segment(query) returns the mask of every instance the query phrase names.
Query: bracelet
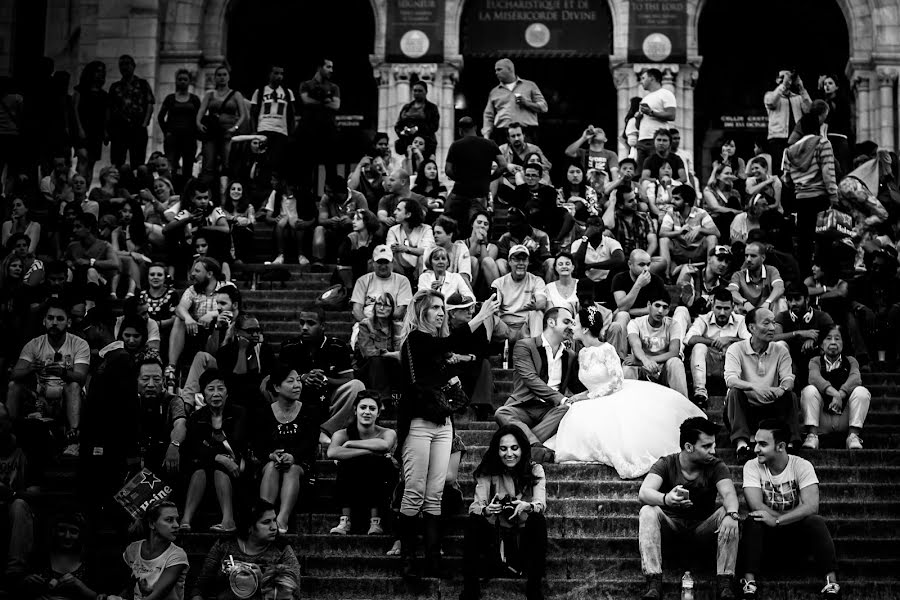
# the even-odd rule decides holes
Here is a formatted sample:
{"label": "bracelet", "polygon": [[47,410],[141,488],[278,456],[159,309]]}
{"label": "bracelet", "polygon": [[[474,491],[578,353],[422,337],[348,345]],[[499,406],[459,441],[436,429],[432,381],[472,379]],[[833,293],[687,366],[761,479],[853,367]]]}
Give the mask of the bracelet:
{"label": "bracelet", "polygon": [[668,506],[667,501],[667,494],[664,494],[663,499],[663,506]]}

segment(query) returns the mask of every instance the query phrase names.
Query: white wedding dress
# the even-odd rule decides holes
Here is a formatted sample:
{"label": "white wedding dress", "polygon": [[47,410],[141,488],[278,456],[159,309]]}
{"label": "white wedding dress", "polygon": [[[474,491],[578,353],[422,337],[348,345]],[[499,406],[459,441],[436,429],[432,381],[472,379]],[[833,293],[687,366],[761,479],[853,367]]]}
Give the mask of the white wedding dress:
{"label": "white wedding dress", "polygon": [[679,451],[679,427],[684,420],[693,417],[706,417],[704,413],[680,393],[652,382],[624,379],[621,362],[614,348],[605,342],[598,346],[586,347],[579,352],[579,378],[588,391],[578,397],[587,397],[574,403],[562,419],[556,437],[545,444],[556,451],[556,462],[598,462],[614,467],[621,478],[630,479],[644,475],[659,458]]}

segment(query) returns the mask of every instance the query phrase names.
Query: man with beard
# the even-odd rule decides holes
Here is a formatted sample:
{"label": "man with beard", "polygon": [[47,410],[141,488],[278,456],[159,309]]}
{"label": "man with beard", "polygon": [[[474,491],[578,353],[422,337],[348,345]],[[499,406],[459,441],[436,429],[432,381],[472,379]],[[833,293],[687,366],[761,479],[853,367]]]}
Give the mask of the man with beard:
{"label": "man with beard", "polygon": [[807,366],[810,360],[818,354],[820,341],[835,323],[829,314],[810,306],[807,287],[801,283],[792,283],[787,288],[785,295],[788,305],[788,309],[776,315],[774,341],[785,341],[790,351],[796,377],[796,389],[802,389],[807,383]]}
{"label": "man with beard", "polygon": [[211,205],[210,191],[207,185],[197,180],[192,180],[187,186],[181,201],[166,210],[166,214],[171,220],[163,228],[167,249],[171,260],[180,262],[193,255],[193,237],[200,236],[206,238],[210,248],[209,256],[222,257],[230,246],[228,218],[222,207]]}
{"label": "man with beard", "polygon": [[551,253],[549,236],[543,231],[532,226],[528,221],[524,213],[517,208],[509,208],[507,219],[508,231],[501,236],[497,243],[499,254],[496,262],[500,274],[504,275],[510,272],[512,248],[519,245],[524,246],[529,252],[527,268],[529,272],[542,277],[546,281],[553,278],[555,261]]}
{"label": "man with beard", "polygon": [[690,349],[690,360],[694,390],[693,400],[698,407],[705,409],[708,403],[708,393],[706,387],[708,371],[711,370],[720,377],[724,366],[724,357],[728,347],[738,341],[749,339],[750,335],[746,327],[744,316],[734,314],[733,298],[727,289],[720,287],[713,293],[711,311],[697,317],[685,335],[685,347]]}
{"label": "man with beard", "polygon": [[640,198],[638,193],[632,185],[624,184],[615,188],[615,202],[609,201],[603,215],[603,222],[614,238],[620,242],[624,254],[629,255],[637,249],[646,251],[651,257],[650,271],[655,274],[661,276],[666,273],[667,263],[664,258],[658,255],[659,245],[656,229],[647,212],[640,210],[639,203]]}
{"label": "man with beard", "polygon": [[308,307],[301,310],[298,317],[300,328],[299,337],[283,342],[278,360],[296,370],[304,387],[312,389],[329,411],[327,421],[321,425],[320,443],[328,444],[335,432],[345,427],[353,415],[353,404],[359,392],[365,389],[365,385],[354,377],[352,362],[352,352],[347,342],[325,335],[325,311],[320,307]]}
{"label": "man with beard", "polygon": [[648,296],[648,313],[629,322],[627,327],[628,341],[632,353],[623,361],[624,376],[628,379],[639,379],[642,375],[652,381],[663,382],[670,388],[688,397],[684,364],[682,357],[682,342],[685,332],[681,325],[668,316],[670,304],[670,296],[667,289],[663,288]]}
{"label": "man with beard", "polygon": [[398,204],[402,201],[411,199],[416,201],[422,206],[424,211],[428,210],[426,197],[411,191],[410,182],[410,174],[402,169],[397,169],[389,174],[385,188],[387,193],[379,199],[377,215],[386,236],[387,229],[396,224],[393,214]]}
{"label": "man with beard", "polygon": [[316,73],[313,78],[301,83],[299,90],[301,114],[300,124],[297,130],[301,162],[300,173],[303,195],[313,192],[310,184],[320,161],[324,164],[326,178],[337,177],[335,157],[337,131],[334,117],[341,108],[341,97],[340,88],[332,80],[335,65],[331,59],[322,57],[318,62]]}
{"label": "man with beard", "polygon": [[696,193],[690,186],[680,185],[672,190],[673,209],[662,216],[659,233],[660,243],[660,254],[667,263],[669,272],[673,277],[677,277],[684,265],[693,262],[703,263],[703,259],[716,245],[721,233],[706,210],[695,206]]}
{"label": "man with beard", "polygon": [[562,207],[558,206],[557,191],[552,186],[545,184],[542,180],[543,169],[540,164],[530,163],[525,166],[523,171],[524,183],[516,186],[514,194],[509,199],[510,204],[524,212],[529,223],[547,234],[554,243],[554,249],[569,235],[575,223],[573,216],[569,211]]}
{"label": "man with beard", "polygon": [[[712,309],[713,297],[716,291],[729,285],[729,280],[726,276],[730,268],[732,256],[730,247],[723,245],[716,245],[709,253],[706,264],[700,269],[689,263],[683,266],[677,281],[677,287],[679,288],[681,305],[687,307],[690,318],[694,320]],[[686,329],[690,323],[685,323]]]}
{"label": "man with beard", "polygon": [[46,305],[44,320],[45,334],[31,340],[25,345],[11,374],[7,404],[11,419],[15,421],[25,418],[58,418],[64,413],[67,427],[64,455],[77,457],[79,453],[79,429],[81,421],[82,391],[90,365],[90,347],[86,341],[68,332],[70,321],[69,309],[59,301],[51,299]]}
{"label": "man with beard", "polygon": [[775,333],[775,315],[767,308],[756,308],[747,313],[746,322],[751,338],[731,345],[726,352],[724,372],[725,383],[728,389],[725,408],[726,424],[730,430],[730,437],[735,446],[738,460],[747,461],[754,455],[750,445],[752,424],[766,418],[778,418],[786,421],[791,427],[791,442],[799,442],[798,408],[792,391],[795,377],[792,371],[790,354],[786,344],[773,341]]}
{"label": "man with beard", "polygon": [[594,302],[604,303],[608,308],[613,300],[610,285],[615,274],[627,267],[622,245],[615,237],[604,234],[604,226],[600,218],[595,216],[587,218],[587,227],[583,236],[572,243],[571,252],[575,266],[574,276],[578,279],[580,291],[588,291]]}
{"label": "man with beard", "polygon": [[[694,417],[684,421],[680,427],[680,452],[659,458],[641,484],[639,495],[642,506],[639,519],[639,539],[642,567],[649,587],[642,599],[653,600],[662,598],[662,553],[663,531],[677,534],[680,538],[701,539],[716,536],[716,570],[719,599],[735,598],[732,587],[739,542],[739,502],[728,466],[716,456],[716,435],[720,427],[703,417]],[[723,498],[722,506],[716,507],[717,493]]]}
{"label": "man with beard", "polygon": [[544,183],[549,183],[549,176],[552,165],[539,146],[526,142],[522,126],[518,123],[511,123],[507,132],[507,141],[499,146],[499,151],[507,166],[506,171],[503,176],[498,196],[506,202],[513,197],[512,193],[517,186],[515,175],[524,169],[526,162],[531,155],[537,155],[540,159],[539,163],[543,170],[538,178]]}
{"label": "man with beard", "polygon": [[219,315],[216,302],[216,291],[224,285],[221,281],[221,268],[216,260],[204,257],[199,259],[193,264],[190,275],[193,284],[184,291],[176,309],[176,316],[170,336],[169,345],[169,363],[165,370],[167,384],[171,385],[175,379],[176,367],[187,344],[193,352],[187,353],[191,355],[202,349],[211,331],[213,324]]}
{"label": "man with beard", "polygon": [[788,555],[792,557],[812,555],[817,570],[826,580],[820,596],[824,599],[841,599],[840,586],[836,580],[837,561],[834,543],[825,520],[819,513],[820,492],[818,479],[812,464],[805,459],[788,454],[788,450],[793,428],[787,423],[774,419],[760,421],[755,437],[755,459],[748,460],[743,468],[743,491],[750,512],[744,524],[741,552],[745,573],[741,581],[743,598],[748,600],[757,599],[758,587],[754,576],[760,572],[764,557],[771,554],[778,548],[791,548]]}
{"label": "man with beard", "polygon": [[547,310],[543,317],[543,331],[540,335],[522,340],[513,349],[514,376],[513,393],[504,405],[496,411],[495,418],[499,425],[516,425],[525,433],[531,446],[532,459],[540,463],[553,463],[556,454],[542,443],[556,434],[560,422],[568,409],[571,392],[569,386],[577,377],[576,354],[565,346],[564,341],[572,339],[574,318],[567,308],[558,307]]}
{"label": "man with beard", "polygon": [[348,178],[347,187],[352,191],[359,192],[365,197],[368,207],[373,213],[377,213],[379,201],[385,193],[384,182],[387,173],[384,160],[373,151],[362,158]]}
{"label": "man with beard", "polygon": [[740,312],[747,313],[755,308],[763,308],[777,314],[783,311],[787,307],[783,297],[785,285],[779,270],[772,266],[765,266],[767,248],[762,242],[751,242],[746,246],[744,268],[734,273],[728,286],[734,297],[736,309]]}

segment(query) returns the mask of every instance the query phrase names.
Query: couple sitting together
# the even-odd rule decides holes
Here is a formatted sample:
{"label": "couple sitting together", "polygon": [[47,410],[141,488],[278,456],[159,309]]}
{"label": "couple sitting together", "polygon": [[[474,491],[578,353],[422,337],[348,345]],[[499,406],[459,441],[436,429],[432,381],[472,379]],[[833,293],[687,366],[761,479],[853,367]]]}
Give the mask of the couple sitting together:
{"label": "couple sitting together", "polygon": [[[679,448],[678,431],[681,423],[690,417],[705,417],[704,413],[679,392],[649,381],[625,379],[621,360],[613,346],[603,341],[604,323],[602,308],[591,306],[573,316],[567,308],[552,308],[545,311],[542,335],[518,341],[513,349],[514,365],[514,390],[507,403],[496,411],[495,417],[500,425],[512,424],[521,428],[529,439],[533,459],[538,462],[598,462],[614,467],[621,478],[635,478],[645,474],[660,457],[677,452]],[[581,349],[577,355],[563,342],[573,339]]]}

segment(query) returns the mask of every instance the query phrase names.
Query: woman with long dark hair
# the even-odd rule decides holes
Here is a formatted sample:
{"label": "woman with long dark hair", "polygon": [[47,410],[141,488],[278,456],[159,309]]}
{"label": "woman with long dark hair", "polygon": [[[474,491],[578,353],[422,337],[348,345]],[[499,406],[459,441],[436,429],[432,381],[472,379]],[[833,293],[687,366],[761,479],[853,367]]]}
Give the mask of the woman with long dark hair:
{"label": "woman with long dark hair", "polygon": [[[202,152],[202,167],[205,180],[212,182],[217,176],[224,177],[228,173],[231,138],[238,133],[241,125],[248,117],[247,109],[243,95],[229,86],[230,74],[229,68],[223,65],[215,69],[214,75],[215,87],[204,95],[196,115],[196,127],[203,137]],[[224,178],[219,185],[224,188]]]}
{"label": "woman with long dark hair", "polygon": [[624,156],[619,157],[637,159],[637,146],[639,133],[640,121],[643,117],[643,113],[640,112],[641,97],[635,96],[630,99],[629,107],[624,120],[624,128],[621,137],[627,150]]}
{"label": "woman with long dark hair", "polygon": [[384,533],[381,524],[380,511],[388,505],[391,491],[397,480],[397,470],[390,457],[396,446],[397,437],[394,430],[376,425],[382,409],[379,395],[363,389],[354,400],[354,418],[346,428],[335,432],[327,452],[328,458],[337,461],[336,483],[338,499],[342,512],[338,525],[329,531],[333,534],[345,535],[351,532],[351,512],[354,507],[368,510],[370,515],[367,535],[380,535]]}
{"label": "woman with long dark hair", "polygon": [[419,166],[416,172],[415,183],[412,188],[412,192],[419,194],[427,199],[428,211],[426,218],[426,222],[431,223],[440,215],[439,209],[443,209],[448,193],[447,187],[440,181],[438,165],[434,159],[429,158],[423,161]]}
{"label": "woman with long dark hair", "polygon": [[[501,540],[518,537],[518,563],[512,560],[509,552],[505,553],[505,566],[517,574],[521,570],[527,574],[526,595],[527,600],[539,600],[543,598],[542,581],[545,569],[547,545],[547,528],[544,513],[546,506],[546,477],[542,466],[532,461],[528,439],[520,428],[514,425],[503,425],[495,432],[480,464],[473,473],[476,483],[475,496],[469,510],[469,517],[466,524],[463,561],[464,585],[460,600],[477,600],[480,596],[480,565],[486,562],[495,564],[502,560],[496,543],[498,526]],[[495,554],[485,561],[482,556],[486,548]]]}
{"label": "woman with long dark hair", "polygon": [[238,265],[242,261],[252,262],[255,256],[254,247],[254,228],[256,220],[255,207],[251,204],[249,196],[242,181],[233,179],[229,184],[223,203],[223,209],[231,226],[232,248],[232,257]]}
{"label": "woman with long dark hair", "polygon": [[390,246],[394,256],[394,271],[407,276],[411,281],[415,281],[424,268],[424,256],[434,244],[434,239],[432,227],[424,223],[424,208],[414,198],[399,201],[392,215],[397,223],[388,230],[386,244]]}
{"label": "woman with long dark hair", "polygon": [[827,103],[829,108],[825,122],[828,126],[827,136],[832,145],[836,166],[836,179],[840,179],[850,171],[851,165],[850,141],[852,136],[852,115],[850,99],[848,93],[839,86],[839,80],[836,75],[828,74],[819,77],[819,97]]}
{"label": "woman with long dark hair", "polygon": [[491,229],[492,223],[491,216],[487,211],[479,210],[473,214],[470,220],[471,233],[467,242],[471,264],[471,279],[473,290],[477,289],[480,280],[484,282],[486,288],[501,275],[496,263],[499,253],[498,246],[491,241]]}
{"label": "woman with long dark hair", "polygon": [[114,293],[118,289],[119,273],[125,272],[129,278],[126,297],[134,295],[142,286],[143,276],[150,263],[145,253],[148,252],[147,241],[147,234],[143,219],[143,212],[138,202],[135,200],[124,203],[119,210],[117,227],[113,230],[111,244],[119,259],[120,265],[120,271],[113,278],[112,289]]}

